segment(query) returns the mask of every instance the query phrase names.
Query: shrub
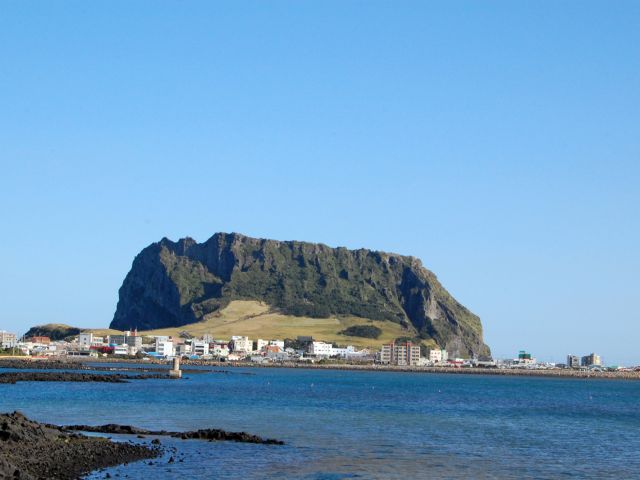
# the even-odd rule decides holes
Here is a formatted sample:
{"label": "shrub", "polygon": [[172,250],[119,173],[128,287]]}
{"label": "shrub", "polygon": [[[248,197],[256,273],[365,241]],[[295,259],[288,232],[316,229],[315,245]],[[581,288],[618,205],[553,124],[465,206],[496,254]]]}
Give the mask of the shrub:
{"label": "shrub", "polygon": [[382,334],[382,330],[376,326],[370,325],[354,325],[340,332],[341,335],[352,336],[366,338],[377,339]]}

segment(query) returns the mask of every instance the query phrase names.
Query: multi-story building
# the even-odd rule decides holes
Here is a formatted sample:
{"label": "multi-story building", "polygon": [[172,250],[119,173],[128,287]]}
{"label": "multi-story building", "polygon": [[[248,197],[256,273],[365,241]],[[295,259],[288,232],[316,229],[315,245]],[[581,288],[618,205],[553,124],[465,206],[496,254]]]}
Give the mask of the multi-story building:
{"label": "multi-story building", "polygon": [[593,366],[600,366],[602,365],[600,356],[594,353],[582,357],[582,366],[588,367]]}
{"label": "multi-story building", "polygon": [[262,339],[258,339],[256,343],[256,349],[257,351],[261,351],[266,347],[269,345],[269,341]]}
{"label": "multi-story building", "polygon": [[431,349],[429,352],[429,362],[434,363],[432,364],[441,363],[445,363],[448,359],[448,353],[446,350],[442,349]]}
{"label": "multi-story building", "polygon": [[136,352],[142,349],[142,338],[143,337],[135,335],[137,336],[127,336],[125,342],[127,346],[131,347],[131,349],[136,351]]}
{"label": "multi-story building", "polygon": [[167,357],[173,357],[175,354],[174,346],[173,342],[169,341],[165,341],[159,340],[161,341],[156,341],[156,354],[160,356]]}
{"label": "multi-story building", "polygon": [[330,343],[320,342],[314,341],[309,344],[308,352],[310,355],[331,357],[333,354],[333,345]]}
{"label": "multi-story building", "polygon": [[279,351],[284,351],[285,347],[284,342],[283,340],[270,340],[269,343],[270,346],[275,346],[279,348],[281,350]]}
{"label": "multi-story building", "polygon": [[125,335],[120,334],[118,335],[109,335],[108,338],[108,344],[112,346],[121,345],[122,345],[126,344],[126,340],[127,336]]}
{"label": "multi-story building", "polygon": [[241,353],[247,354],[253,352],[253,343],[248,337],[244,336],[233,336],[232,338],[233,348],[233,352],[243,354]]}
{"label": "multi-story building", "polygon": [[217,341],[210,344],[210,354],[217,357],[228,357],[230,352],[229,347],[227,342],[219,342]]}
{"label": "multi-story building", "polygon": [[182,342],[184,343],[174,343],[175,355],[176,356],[184,356],[191,355],[193,350],[192,349],[192,344],[190,343],[186,343]]}
{"label": "multi-story building", "polygon": [[0,333],[0,348],[6,349],[15,347],[17,343],[17,339],[15,334],[2,330]]}
{"label": "multi-story building", "polygon": [[92,333],[80,333],[78,337],[78,344],[80,348],[81,349],[86,350],[90,349],[91,345],[93,344],[94,338]]}
{"label": "multi-story building", "polygon": [[567,367],[572,368],[579,368],[580,366],[580,358],[576,355],[568,355],[567,358]]}
{"label": "multi-story building", "polygon": [[125,344],[121,344],[123,345],[117,345],[114,347],[113,354],[116,355],[121,355],[125,356],[130,354],[130,352],[129,347]]}
{"label": "multi-story building", "polygon": [[142,350],[142,336],[137,335],[137,330],[133,330],[131,331],[126,331],[122,334],[114,335],[110,335],[107,337],[107,341],[110,346],[126,345],[130,349],[128,350],[136,352]]}
{"label": "multi-story building", "polygon": [[192,342],[192,354],[196,355],[201,356],[209,355],[209,351],[210,351],[208,342],[200,341],[196,341]]}
{"label": "multi-story building", "polygon": [[413,345],[411,341],[406,343],[396,344],[394,343],[383,345],[379,357],[380,362],[386,364],[405,366],[410,366],[417,365],[420,361],[420,345]]}
{"label": "multi-story building", "polygon": [[417,365],[420,360],[420,348],[418,345],[414,345],[410,342],[396,345],[396,357],[397,365]]}
{"label": "multi-story building", "polygon": [[526,365],[535,364],[537,359],[533,357],[530,353],[523,350],[521,350],[518,354],[518,358],[513,360],[516,365]]}
{"label": "multi-story building", "polygon": [[340,347],[334,347],[332,350],[332,356],[337,356],[345,358],[357,352],[354,346],[350,345],[344,348]]}
{"label": "multi-story building", "polygon": [[51,341],[50,337],[44,336],[35,336],[30,338],[29,337],[28,341],[34,344],[45,345],[50,345]]}
{"label": "multi-story building", "polygon": [[391,364],[393,358],[394,344],[393,343],[389,344],[383,344],[379,353],[379,359],[380,363],[387,364]]}

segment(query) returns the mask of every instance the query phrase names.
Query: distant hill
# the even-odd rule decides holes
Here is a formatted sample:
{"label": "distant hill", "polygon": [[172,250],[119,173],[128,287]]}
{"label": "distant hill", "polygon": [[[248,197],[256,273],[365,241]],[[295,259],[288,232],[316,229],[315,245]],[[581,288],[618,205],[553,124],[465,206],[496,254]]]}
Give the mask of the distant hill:
{"label": "distant hill", "polygon": [[63,324],[46,324],[32,327],[24,336],[28,338],[36,336],[43,336],[48,337],[52,340],[62,340],[68,337],[75,336],[79,334],[81,330],[78,328]]}
{"label": "distant hill", "polygon": [[[147,247],[138,254],[119,291],[119,302],[110,328],[121,330],[134,328],[149,330],[177,327],[203,321],[210,322],[233,300],[256,301],[268,305],[273,313],[300,318],[300,329],[306,331],[305,324],[314,318],[347,317],[397,324],[408,336],[434,343],[456,354],[466,356],[489,356],[490,351],[483,341],[481,320],[457,301],[444,289],[435,276],[413,257],[362,249],[351,250],[304,242],[257,239],[237,234],[217,233],[202,244],[188,237],[175,243],[165,238]],[[336,333],[343,330],[344,325],[338,324]]]}

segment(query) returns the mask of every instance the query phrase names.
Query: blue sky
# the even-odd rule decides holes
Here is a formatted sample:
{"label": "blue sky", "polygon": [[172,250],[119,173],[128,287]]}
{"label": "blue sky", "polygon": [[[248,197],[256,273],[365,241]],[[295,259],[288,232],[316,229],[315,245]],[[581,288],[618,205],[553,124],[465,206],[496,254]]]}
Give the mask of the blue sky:
{"label": "blue sky", "polygon": [[498,357],[511,356],[524,347],[542,359],[561,361],[568,354],[600,353],[607,363],[638,363],[640,232],[640,3],[631,1],[441,2],[237,2],[154,1],[54,2],[5,1],[0,4],[0,262],[0,328],[22,332],[36,323],[59,322],[83,326],[106,326],[114,315],[119,287],[139,249],[165,236],[174,239],[190,235],[201,242],[217,231],[235,231],[253,236],[323,242],[332,246],[365,247],[419,256],[458,300],[482,317],[486,340]]}

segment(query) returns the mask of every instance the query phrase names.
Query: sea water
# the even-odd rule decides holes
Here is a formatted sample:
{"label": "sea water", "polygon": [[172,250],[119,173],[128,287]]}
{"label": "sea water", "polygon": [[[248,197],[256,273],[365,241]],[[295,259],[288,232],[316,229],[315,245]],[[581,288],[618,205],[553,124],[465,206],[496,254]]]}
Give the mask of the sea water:
{"label": "sea water", "polygon": [[636,381],[352,371],[263,368],[234,369],[185,375],[182,380],[143,380],[120,384],[95,383],[21,382],[15,385],[0,385],[0,412],[19,410],[34,420],[58,424],[128,424],[149,429],[178,431],[211,428],[242,431],[287,442],[281,446],[161,438],[168,452],[159,460],[137,462],[95,473],[87,478],[104,478],[106,473],[123,478],[207,478],[397,479],[568,478],[640,478],[640,382]]}

